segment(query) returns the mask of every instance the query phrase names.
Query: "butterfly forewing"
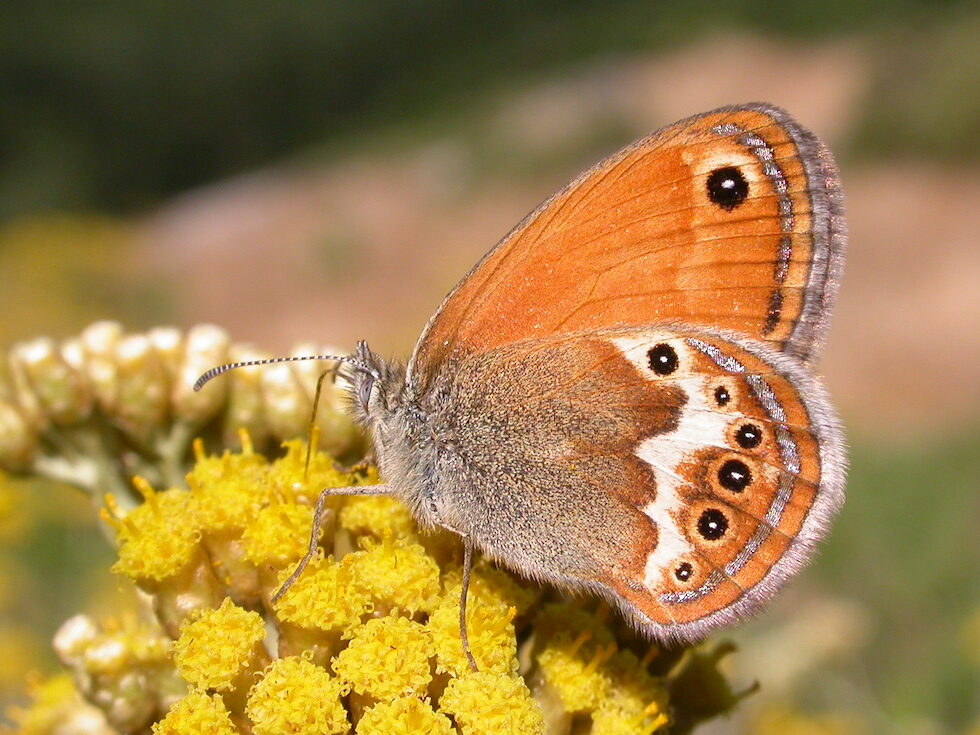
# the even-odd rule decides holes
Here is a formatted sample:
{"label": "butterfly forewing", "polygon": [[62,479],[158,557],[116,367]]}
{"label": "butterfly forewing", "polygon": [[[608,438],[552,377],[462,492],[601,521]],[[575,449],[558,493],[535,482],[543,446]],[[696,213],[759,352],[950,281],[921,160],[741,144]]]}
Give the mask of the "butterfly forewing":
{"label": "butterfly forewing", "polygon": [[585,330],[675,321],[730,330],[771,343],[776,348],[809,360],[818,347],[837,285],[843,248],[843,229],[837,173],[827,149],[782,111],[763,104],[722,109],[684,120],[630,146],[597,165],[537,209],[497,245],[453,291],[422,334],[409,367],[410,380],[422,383],[443,365],[511,342]]}

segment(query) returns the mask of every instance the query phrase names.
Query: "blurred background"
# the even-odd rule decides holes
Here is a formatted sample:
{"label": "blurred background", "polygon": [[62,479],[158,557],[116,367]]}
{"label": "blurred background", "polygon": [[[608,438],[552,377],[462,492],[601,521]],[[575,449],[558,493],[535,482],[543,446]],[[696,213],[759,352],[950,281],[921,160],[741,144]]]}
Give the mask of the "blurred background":
{"label": "blurred background", "polygon": [[[596,159],[674,119],[729,103],[764,99],[785,107],[832,146],[842,167],[851,233],[847,270],[822,370],[849,428],[853,466],[847,504],[819,558],[758,620],[731,633],[741,650],[728,660],[737,683],[762,685],[736,717],[705,728],[711,734],[980,733],[980,246],[980,3],[918,0],[825,0],[656,3],[636,0],[291,2],[219,0],[87,2],[3,3],[0,16],[0,345],[43,334],[65,338],[95,319],[114,318],[133,331],[161,324],[218,323],[240,340],[278,352],[303,339],[349,347],[362,337],[383,353],[406,354],[429,314],[459,277],[527,211]],[[56,668],[47,643],[62,619],[105,605],[116,584],[106,570],[113,556],[80,493],[7,477],[0,487],[0,701],[18,696],[28,671]]]}

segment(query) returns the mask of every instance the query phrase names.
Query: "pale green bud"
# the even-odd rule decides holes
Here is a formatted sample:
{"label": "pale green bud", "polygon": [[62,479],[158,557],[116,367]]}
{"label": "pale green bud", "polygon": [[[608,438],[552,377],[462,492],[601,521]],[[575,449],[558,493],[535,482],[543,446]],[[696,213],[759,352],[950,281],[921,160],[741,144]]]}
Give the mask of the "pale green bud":
{"label": "pale green bud", "polygon": [[230,339],[226,331],[214,325],[197,325],[187,332],[176,379],[172,389],[171,400],[175,418],[190,422],[204,423],[222,408],[227,397],[228,389],[226,381],[214,380],[198,392],[193,392],[193,385],[202,373],[220,364],[228,362]]}
{"label": "pale green bud", "polygon": [[118,344],[116,352],[117,374],[117,409],[115,418],[122,428],[137,437],[144,438],[165,422],[168,416],[170,387],[166,369],[161,358],[148,337],[141,335],[125,336]]}
{"label": "pale green bud", "polygon": [[[224,443],[231,447],[238,443],[237,431],[241,428],[245,428],[257,444],[263,441],[269,436],[269,427],[264,415],[262,388],[262,372],[265,367],[242,367],[227,373],[211,382],[225,382],[228,390],[228,398],[224,421]],[[268,355],[248,346],[235,345],[230,351],[229,360],[235,362],[265,359]]]}
{"label": "pale green bud", "polygon": [[92,396],[84,379],[64,358],[56,343],[48,338],[41,338],[15,346],[11,354],[11,359],[16,365],[14,372],[22,375],[34,396],[40,409],[48,420],[63,425],[76,423],[88,417],[92,407]]}
{"label": "pale green bud", "polygon": [[35,426],[28,422],[20,412],[17,407],[6,401],[0,400],[0,467],[9,470],[22,470],[28,468],[31,463],[38,445],[38,436]]}
{"label": "pale green bud", "polygon": [[102,321],[91,325],[81,332],[80,340],[84,357],[84,373],[100,408],[109,415],[115,412],[117,385],[116,379],[117,369],[115,358],[117,346],[122,336],[122,327],[118,322]]}

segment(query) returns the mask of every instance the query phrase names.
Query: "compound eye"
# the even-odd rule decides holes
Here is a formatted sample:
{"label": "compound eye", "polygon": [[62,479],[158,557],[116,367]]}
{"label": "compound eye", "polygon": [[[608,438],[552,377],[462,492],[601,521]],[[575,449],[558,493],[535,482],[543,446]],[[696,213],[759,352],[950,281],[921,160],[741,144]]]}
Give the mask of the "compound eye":
{"label": "compound eye", "polygon": [[368,373],[358,373],[356,379],[356,389],[357,397],[363,410],[367,412],[369,407],[371,395],[375,382],[375,377]]}

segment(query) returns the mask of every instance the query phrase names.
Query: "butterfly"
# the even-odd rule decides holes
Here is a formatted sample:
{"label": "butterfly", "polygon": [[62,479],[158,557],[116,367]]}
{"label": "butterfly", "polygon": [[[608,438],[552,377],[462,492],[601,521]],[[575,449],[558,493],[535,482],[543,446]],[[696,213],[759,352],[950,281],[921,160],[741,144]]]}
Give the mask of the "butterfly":
{"label": "butterfly", "polygon": [[[428,321],[408,362],[385,361],[361,342],[353,354],[341,357],[356,416],[370,431],[383,485],[325,491],[317,507],[320,518],[327,494],[387,494],[405,501],[422,527],[452,530],[464,539],[466,580],[474,549],[529,578],[606,597],[638,630],[659,641],[691,641],[756,611],[807,561],[844,499],[846,453],[840,423],[813,366],[820,352],[842,271],[846,234],[839,177],[829,150],[779,107],[757,103],[722,108],[680,121],[626,147],[581,175],[527,216],[465,276]],[[464,584],[460,635],[466,645]],[[202,375],[202,383],[229,366]]]}

